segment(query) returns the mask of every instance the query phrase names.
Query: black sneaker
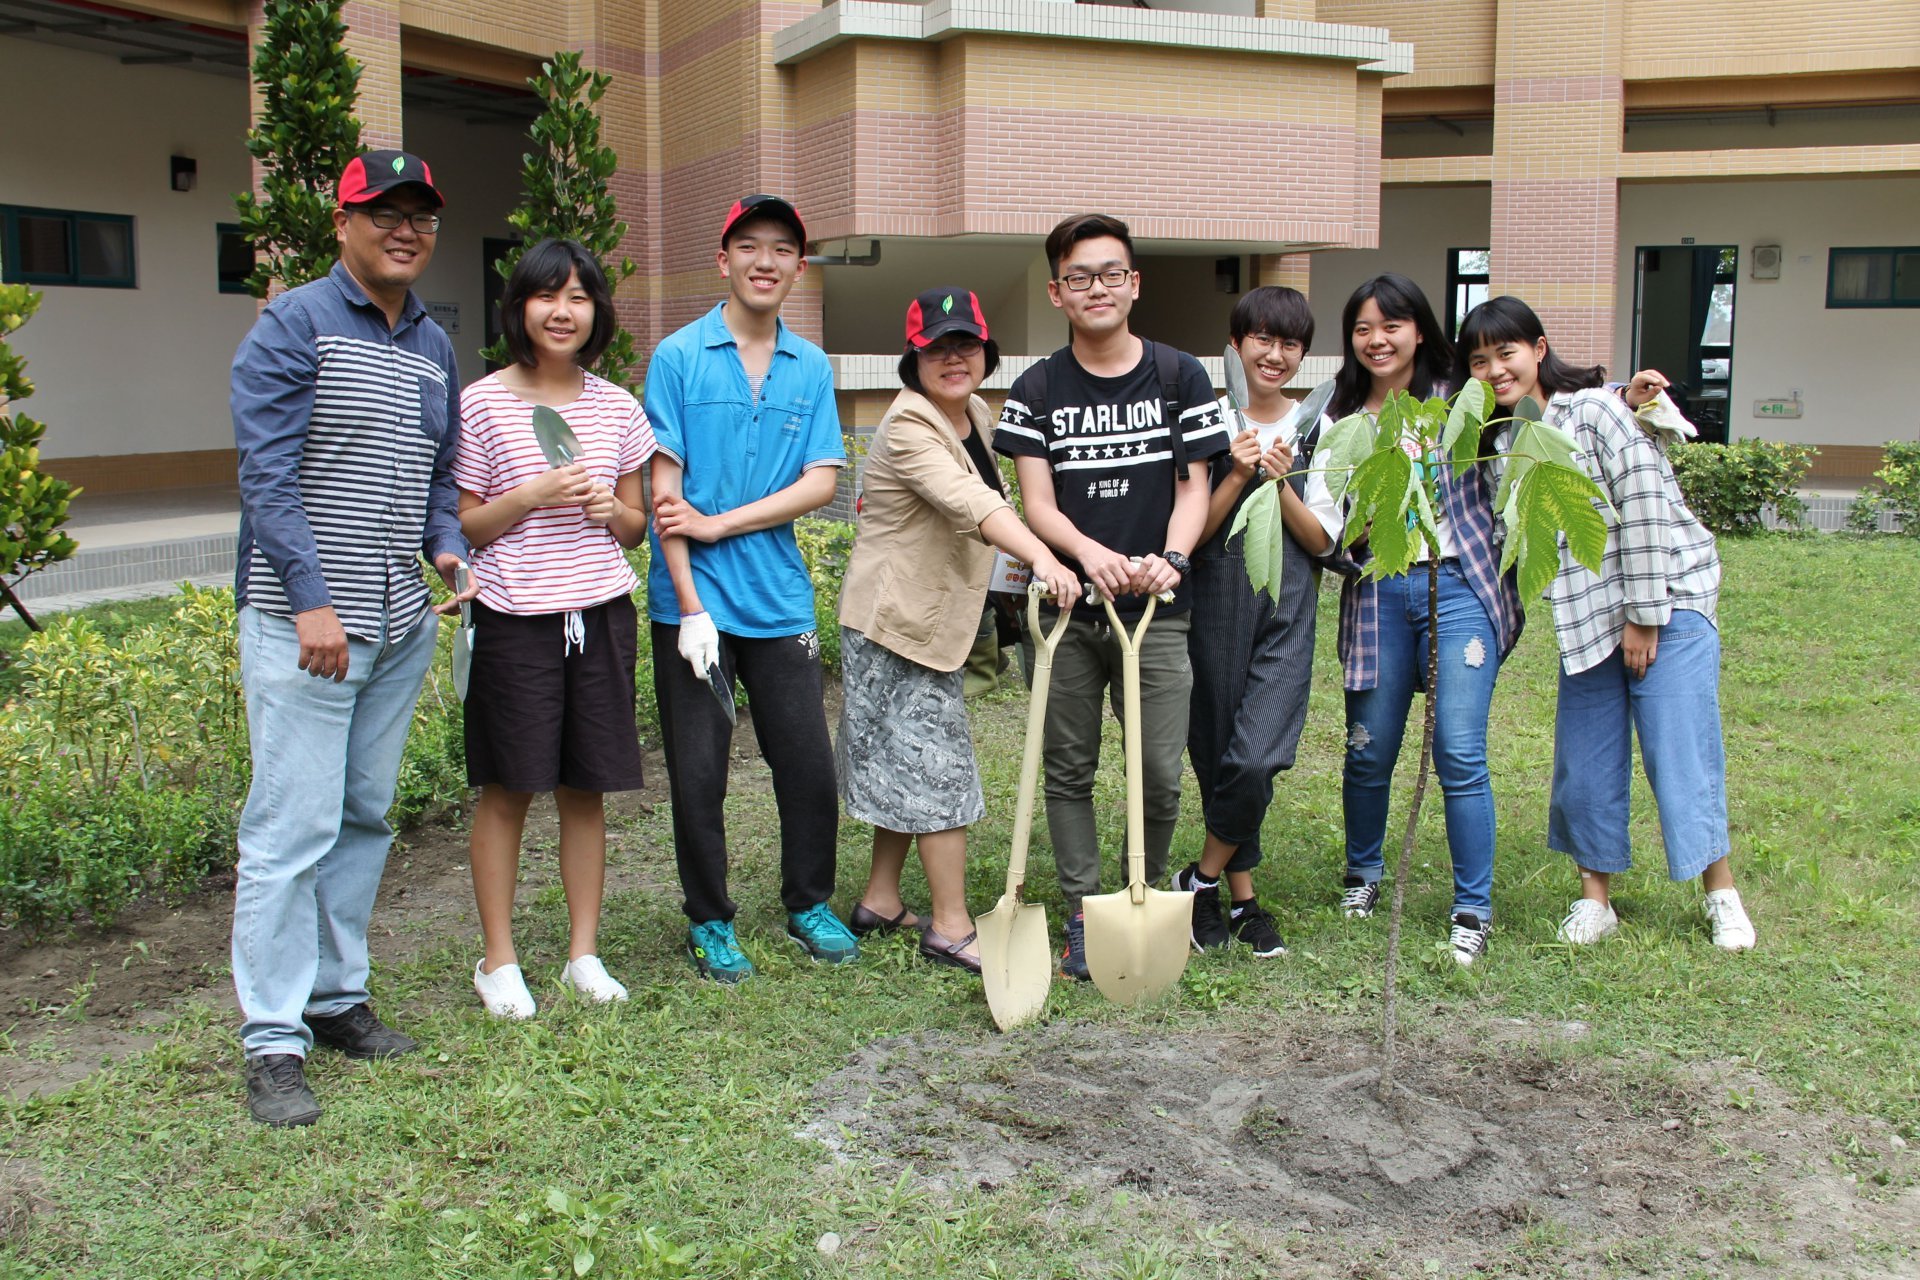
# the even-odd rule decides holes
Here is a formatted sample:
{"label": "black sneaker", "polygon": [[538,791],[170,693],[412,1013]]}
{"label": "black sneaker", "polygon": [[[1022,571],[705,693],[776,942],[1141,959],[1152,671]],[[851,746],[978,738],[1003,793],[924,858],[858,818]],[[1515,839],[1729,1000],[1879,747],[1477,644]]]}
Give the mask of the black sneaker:
{"label": "black sneaker", "polygon": [[1076,913],[1066,923],[1067,946],[1061,960],[1060,971],[1062,977],[1076,981],[1090,981],[1090,974],[1085,957],[1084,914]]}
{"label": "black sneaker", "polygon": [[1347,918],[1363,919],[1370,917],[1377,905],[1380,894],[1380,886],[1378,881],[1369,882],[1356,875],[1348,875],[1343,878],[1343,892],[1341,898],[1341,910]]}
{"label": "black sneaker", "polygon": [[1486,950],[1491,922],[1484,922],[1474,913],[1457,913],[1452,918],[1450,941],[1454,959],[1463,967],[1471,966]]}
{"label": "black sneaker", "polygon": [[337,1050],[351,1059],[378,1059],[394,1057],[416,1050],[419,1046],[414,1039],[388,1027],[379,1020],[366,1001],[333,1015],[325,1016],[307,1015],[305,1020],[317,1043]]}
{"label": "black sneaker", "polygon": [[322,1111],[304,1076],[304,1060],[296,1054],[270,1054],[246,1060],[246,1073],[249,1110],[254,1121],[274,1127],[304,1126],[316,1123]]}
{"label": "black sneaker", "polygon": [[1234,937],[1251,947],[1256,957],[1267,958],[1285,955],[1286,947],[1271,915],[1258,905],[1257,900],[1250,900],[1244,904],[1235,904],[1232,911],[1230,928]]}
{"label": "black sneaker", "polygon": [[1230,940],[1230,934],[1222,912],[1220,889],[1217,880],[1212,887],[1197,886],[1197,864],[1190,865],[1175,876],[1174,886],[1178,891],[1193,892],[1192,920],[1190,935],[1195,950],[1226,947]]}

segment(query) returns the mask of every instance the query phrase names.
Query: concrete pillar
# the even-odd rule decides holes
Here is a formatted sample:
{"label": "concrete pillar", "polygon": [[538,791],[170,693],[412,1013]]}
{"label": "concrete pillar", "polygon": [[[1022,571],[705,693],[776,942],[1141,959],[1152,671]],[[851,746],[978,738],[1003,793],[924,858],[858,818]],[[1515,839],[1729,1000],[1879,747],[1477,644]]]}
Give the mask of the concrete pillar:
{"label": "concrete pillar", "polygon": [[601,104],[602,142],[616,151],[620,164],[608,182],[628,229],[619,253],[636,264],[638,271],[615,294],[621,323],[632,334],[643,361],[666,334],[662,321],[661,298],[664,266],[659,109],[659,37],[661,0],[598,0],[579,5],[576,38],[585,66],[613,77]]}
{"label": "concrete pillar", "polygon": [[1626,0],[1569,0],[1550,6],[1524,0],[1500,0],[1496,30],[1494,151],[1492,160],[1491,293],[1518,295],[1539,313],[1555,350],[1578,365],[1606,361],[1612,348],[1619,196],[1617,174],[1623,134],[1622,53]]}
{"label": "concrete pillar", "polygon": [[1305,253],[1253,255],[1251,262],[1251,287],[1268,285],[1294,288],[1303,294],[1309,294],[1311,256]]}
{"label": "concrete pillar", "polygon": [[396,148],[403,146],[400,16],[398,0],[348,0],[341,13],[349,31],[345,42],[349,53],[362,65],[355,113],[361,121],[363,146],[369,150]]}

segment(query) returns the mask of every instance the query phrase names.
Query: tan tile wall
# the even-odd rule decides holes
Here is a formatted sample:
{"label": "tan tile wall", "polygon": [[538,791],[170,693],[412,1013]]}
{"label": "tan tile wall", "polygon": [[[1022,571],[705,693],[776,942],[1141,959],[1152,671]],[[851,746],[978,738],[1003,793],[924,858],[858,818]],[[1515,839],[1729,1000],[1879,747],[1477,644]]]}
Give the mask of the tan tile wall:
{"label": "tan tile wall", "polygon": [[1631,79],[1763,76],[1886,69],[1908,70],[1920,65],[1920,4],[1910,0],[1626,0],[1623,16],[1626,30],[1624,73]]}
{"label": "tan tile wall", "polygon": [[1413,74],[1393,78],[1389,92],[1420,90],[1444,86],[1489,84],[1494,79],[1495,0],[1323,0],[1319,0],[1315,15],[1319,21],[1390,29],[1394,40],[1416,44]]}

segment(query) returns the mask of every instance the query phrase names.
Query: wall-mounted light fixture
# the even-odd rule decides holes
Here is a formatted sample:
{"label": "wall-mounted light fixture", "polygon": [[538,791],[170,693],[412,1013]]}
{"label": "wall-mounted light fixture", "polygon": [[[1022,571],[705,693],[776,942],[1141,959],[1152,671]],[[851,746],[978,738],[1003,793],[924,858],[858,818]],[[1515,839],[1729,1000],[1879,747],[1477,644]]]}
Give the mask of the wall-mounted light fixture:
{"label": "wall-mounted light fixture", "polygon": [[170,188],[176,192],[189,192],[194,189],[197,179],[197,161],[189,157],[175,155],[170,157]]}

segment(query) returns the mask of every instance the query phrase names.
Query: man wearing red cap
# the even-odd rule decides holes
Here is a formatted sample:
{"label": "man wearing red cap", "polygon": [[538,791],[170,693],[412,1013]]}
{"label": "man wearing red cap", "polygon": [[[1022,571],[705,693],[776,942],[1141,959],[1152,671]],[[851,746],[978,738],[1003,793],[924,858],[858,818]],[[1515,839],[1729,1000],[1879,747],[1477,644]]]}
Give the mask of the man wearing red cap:
{"label": "man wearing red cap", "polygon": [[341,176],[333,219],[341,256],[327,276],[283,293],[265,309],[235,355],[230,385],[242,502],[236,585],[241,662],[254,774],[240,823],[231,964],[242,1014],[250,1113],[274,1126],[310,1124],[321,1112],[304,1078],[304,1059],[317,1043],[359,1059],[394,1056],[418,1046],[381,1023],[369,1005],[367,926],[392,834],[386,822],[407,730],[438,633],[419,563],[423,553],[451,587],[466,555],[452,473],[460,384],[449,339],[410,290],[434,253],[443,201],[424,162],[402,151],[374,151],[351,160]]}
{"label": "man wearing red cap", "polygon": [[832,501],[845,454],[827,357],[780,322],[779,310],[805,267],[805,227],[791,203],[758,194],[735,202],[723,223],[718,263],[728,298],[660,344],[647,372],[645,407],[657,441],[650,474],[655,504],[648,589],[656,692],[670,785],[676,853],[689,921],[688,955],[703,977],[738,983],[754,971],[733,930],[735,905],[727,893],[727,849],[724,819],[735,678],[746,687],[758,741],[772,773],[781,827],[782,889],[788,936],[818,962],[841,963],[858,957],[857,941],[827,904],[835,883],[838,810],[831,744],[825,720],[811,578],[797,548],[793,520]]}

